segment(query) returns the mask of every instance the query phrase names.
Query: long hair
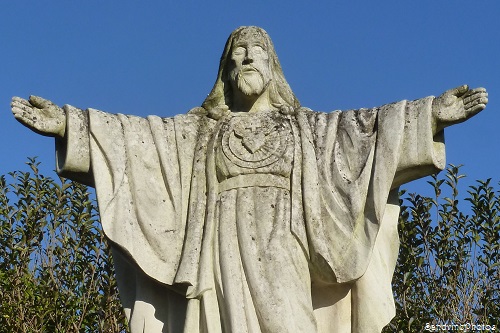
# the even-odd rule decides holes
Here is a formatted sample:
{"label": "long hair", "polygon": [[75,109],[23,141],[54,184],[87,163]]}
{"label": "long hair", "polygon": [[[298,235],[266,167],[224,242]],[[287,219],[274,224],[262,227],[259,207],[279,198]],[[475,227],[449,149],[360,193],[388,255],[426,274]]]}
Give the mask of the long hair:
{"label": "long hair", "polygon": [[261,28],[253,26],[242,26],[233,31],[226,42],[223,53],[221,57],[220,62],[217,79],[212,90],[205,100],[202,104],[202,108],[207,112],[219,106],[226,105],[231,109],[233,102],[233,96],[232,87],[229,80],[229,74],[231,62],[230,55],[234,41],[244,34],[252,31],[262,37],[265,43],[269,57],[269,61],[271,76],[271,80],[268,87],[271,103],[279,108],[288,107],[295,109],[300,107],[300,103],[293,93],[285,78],[273,45],[271,40],[266,31]]}

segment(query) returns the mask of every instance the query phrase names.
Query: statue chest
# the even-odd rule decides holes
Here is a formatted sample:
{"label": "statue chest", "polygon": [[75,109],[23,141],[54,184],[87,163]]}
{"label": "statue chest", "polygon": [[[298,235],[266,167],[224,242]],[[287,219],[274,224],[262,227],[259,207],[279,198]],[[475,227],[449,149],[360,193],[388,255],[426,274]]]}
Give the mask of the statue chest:
{"label": "statue chest", "polygon": [[278,112],[267,112],[257,114],[235,114],[224,121],[218,134],[215,150],[217,176],[219,181],[240,175],[261,174],[270,174],[289,178],[293,164],[294,140],[289,120]]}

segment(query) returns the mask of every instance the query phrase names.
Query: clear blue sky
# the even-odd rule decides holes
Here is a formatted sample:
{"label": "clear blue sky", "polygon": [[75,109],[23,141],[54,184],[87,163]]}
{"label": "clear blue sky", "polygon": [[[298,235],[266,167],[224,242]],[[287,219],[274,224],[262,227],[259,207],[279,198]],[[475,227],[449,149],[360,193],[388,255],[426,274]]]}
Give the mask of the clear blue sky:
{"label": "clear blue sky", "polygon": [[53,175],[54,164],[53,139],[36,135],[16,122],[9,111],[11,96],[27,97],[32,94],[47,98],[60,105],[69,104],[83,108],[91,107],[114,113],[170,116],[182,113],[200,104],[211,89],[215,79],[220,55],[227,37],[232,30],[241,25],[258,25],[267,30],[273,40],[286,77],[302,105],[321,111],[377,106],[399,100],[438,95],[446,90],[466,83],[473,87],[486,86],[490,95],[490,103],[485,111],[469,121],[446,131],[448,163],[465,164],[463,170],[470,180],[492,178],[499,181],[500,104],[500,0],[465,1],[455,0],[383,1],[295,1],[137,1],[18,1],[0,1],[0,99],[1,149],[0,175],[23,167],[27,156],[39,156],[45,174]]}

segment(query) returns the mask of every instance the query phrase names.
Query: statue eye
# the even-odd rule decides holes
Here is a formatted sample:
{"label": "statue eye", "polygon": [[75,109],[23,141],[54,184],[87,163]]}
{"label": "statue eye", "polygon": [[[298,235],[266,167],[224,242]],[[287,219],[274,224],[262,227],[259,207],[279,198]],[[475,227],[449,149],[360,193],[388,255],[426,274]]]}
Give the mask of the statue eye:
{"label": "statue eye", "polygon": [[256,54],[261,54],[265,52],[262,46],[258,45],[252,47],[252,51]]}
{"label": "statue eye", "polygon": [[235,56],[240,56],[245,54],[246,53],[246,49],[243,47],[238,47],[234,49],[232,53]]}

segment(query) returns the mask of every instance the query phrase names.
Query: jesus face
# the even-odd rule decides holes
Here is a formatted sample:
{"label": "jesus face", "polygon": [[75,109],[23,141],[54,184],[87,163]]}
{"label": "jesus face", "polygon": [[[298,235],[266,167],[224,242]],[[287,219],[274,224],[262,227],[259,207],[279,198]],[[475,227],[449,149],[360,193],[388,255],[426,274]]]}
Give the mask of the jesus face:
{"label": "jesus face", "polygon": [[243,39],[234,43],[231,54],[231,59],[233,63],[233,67],[229,74],[233,89],[237,89],[247,96],[257,96],[261,95],[267,86],[271,79],[269,64],[269,57],[264,43],[255,39],[247,40]]}

